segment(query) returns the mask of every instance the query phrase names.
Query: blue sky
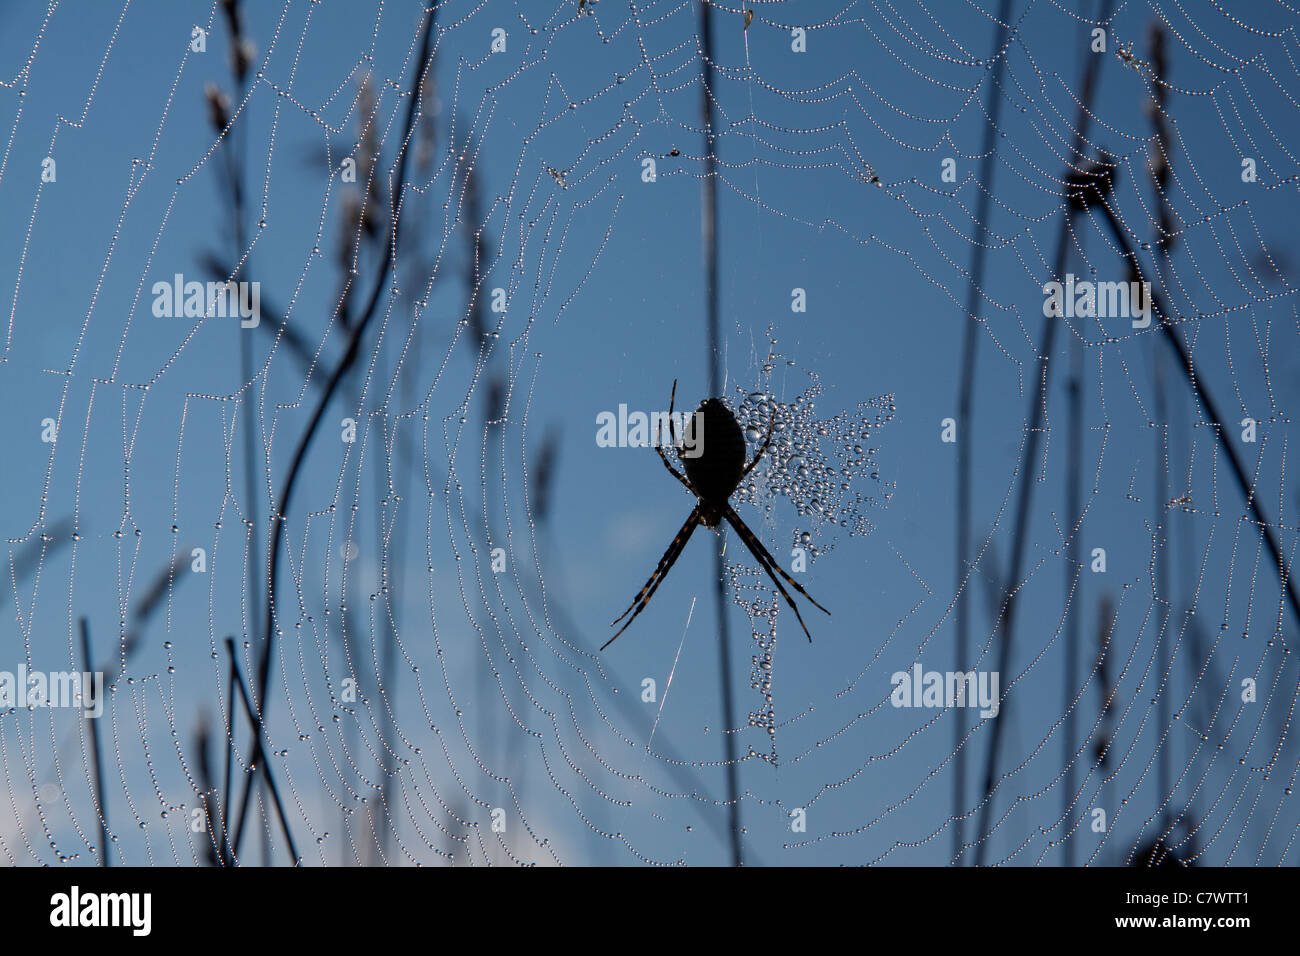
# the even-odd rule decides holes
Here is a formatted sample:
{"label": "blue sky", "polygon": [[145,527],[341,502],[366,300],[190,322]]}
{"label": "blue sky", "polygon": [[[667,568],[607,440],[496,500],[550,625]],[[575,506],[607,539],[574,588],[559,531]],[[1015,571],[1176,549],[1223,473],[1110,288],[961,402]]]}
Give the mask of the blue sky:
{"label": "blue sky", "polygon": [[[664,410],[673,379],[684,411],[706,396],[708,357],[701,244],[697,11],[691,3],[522,5],[487,1],[439,8],[430,162],[410,160],[394,284],[362,344],[360,370],[327,410],[290,510],[277,594],[283,609],[269,731],[295,837],[308,863],[376,861],[364,814],[375,802],[383,707],[396,723],[393,862],[438,861],[450,846],[460,861],[725,863],[722,750],[710,531],[697,534],[641,618],[605,653],[595,653],[693,505],[647,449],[597,447],[597,415],[619,409]],[[772,669],[778,760],[739,763],[746,854],[765,864],[950,863],[952,855],[954,712],[889,706],[894,671],[953,669],[956,448],[940,432],[955,412],[978,193],[991,191],[973,422],[973,532],[970,669],[996,669],[993,596],[1006,565],[1050,264],[1066,214],[1061,196],[1084,56],[1103,56],[1087,142],[1119,157],[1115,210],[1139,243],[1154,239],[1147,29],[1166,18],[1174,146],[1169,202],[1179,223],[1166,288],[1288,557],[1296,548],[1297,498],[1289,436],[1298,361],[1291,278],[1266,275],[1260,258],[1292,263],[1297,36],[1284,13],[1126,5],[1109,25],[1105,54],[1091,53],[1092,5],[1014,2],[993,182],[978,182],[996,4],[952,1],[891,7],[813,2],[758,4],[747,32],[739,10],[715,9],[720,302],[729,400],[758,388],[770,326],[780,354],[770,391],[789,402],[817,379],[819,420],[892,395],[893,418],[875,433],[877,480],[856,475],[854,491],[876,496],[866,536],[809,524],[783,496],[740,513],[786,565],[796,530],[832,547],[799,579],[834,615],[809,610],[810,646],[783,607]],[[202,713],[224,722],[227,634],[252,672],[262,617],[246,618],[245,517],[265,549],[267,514],[346,335],[336,318],[339,239],[358,188],[338,173],[358,142],[358,87],[369,72],[382,178],[395,164],[417,46],[418,4],[257,4],[244,15],[256,58],[230,139],[220,144],[208,121],[205,84],[232,91],[228,34],[219,5],[9,3],[0,14],[0,265],[12,290],[0,378],[13,437],[1,476],[8,554],[73,515],[79,541],[56,541],[33,574],[6,576],[0,668],[72,666],[80,616],[88,616],[97,654],[113,658],[131,609],[173,557],[204,547],[209,570],[180,572],[129,660],[106,715],[109,818],[124,862],[193,863],[194,733]],[[990,861],[1061,863],[1062,713],[1077,695],[1074,860],[1115,864],[1156,831],[1162,754],[1172,770],[1169,806],[1195,817],[1203,862],[1278,862],[1295,830],[1296,750],[1282,728],[1295,697],[1294,622],[1221,453],[1158,334],[1120,319],[1067,320],[1057,340],[1014,638]],[[95,825],[77,720],[62,712],[0,714],[0,756],[12,792],[0,801],[0,833],[9,863],[51,862],[41,818],[64,854],[89,863]],[[248,275],[319,356],[311,375],[264,329],[151,315],[152,283],[179,274],[205,280],[203,253],[235,257],[224,162],[232,149],[242,157]],[[1083,403],[1081,554],[1106,549],[1106,573],[1083,572],[1067,602],[1065,342],[1081,344]],[[463,167],[474,164],[486,256],[482,288],[507,290],[497,337],[469,346]],[[1104,774],[1092,759],[1101,696],[1092,669],[1101,600],[1114,602],[1115,760]],[[755,648],[744,613],[730,608],[738,753],[770,751],[767,732],[743,725],[762,700],[749,681]],[[1103,282],[1128,279],[1101,217],[1076,219],[1068,271]],[[528,500],[549,429],[560,437],[548,516],[535,523]],[[970,735],[963,815],[977,807],[990,726]],[[1079,616],[1079,686],[1063,692],[1065,614]],[[257,421],[259,493],[251,504],[244,488],[243,429]],[[505,429],[483,423],[489,381],[502,377],[510,395]],[[1165,588],[1152,586],[1155,513],[1168,529]],[[357,301],[371,290],[378,254],[367,245],[357,261]],[[1163,603],[1170,605],[1169,673],[1155,647]],[[1154,356],[1163,360],[1166,431],[1158,426]],[[1170,507],[1152,504],[1167,442]],[[254,375],[240,378],[240,336],[251,336]],[[392,489],[379,434],[396,429]],[[385,613],[396,621],[396,653],[384,659]],[[339,693],[351,674],[366,701],[345,705]],[[195,24],[210,30],[204,53],[186,49]],[[40,441],[44,418],[58,421],[58,442]],[[1256,703],[1239,701],[1245,678],[1259,683]],[[790,831],[793,809],[807,808],[807,831]],[[508,551],[507,573],[490,568],[495,546]],[[803,25],[807,52],[793,51],[791,27]],[[728,558],[752,566],[732,535]],[[1236,422],[1257,420],[1253,444]]]}

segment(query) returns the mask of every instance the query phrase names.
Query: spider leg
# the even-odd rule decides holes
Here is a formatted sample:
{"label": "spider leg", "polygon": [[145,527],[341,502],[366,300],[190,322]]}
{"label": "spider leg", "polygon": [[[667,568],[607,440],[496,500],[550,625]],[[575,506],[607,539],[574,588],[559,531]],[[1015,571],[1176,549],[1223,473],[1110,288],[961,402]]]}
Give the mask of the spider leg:
{"label": "spider leg", "polygon": [[[672,466],[662,448],[661,436],[662,428],[662,419],[657,423],[655,448],[664,465],[669,471],[676,478],[694,495],[698,498],[698,494],[691,483],[685,476]],[[673,402],[670,398],[669,422],[675,448],[676,444],[675,428],[672,417]],[[673,395],[675,399],[675,389],[676,381],[674,381]]]}
{"label": "spider leg", "polygon": [[621,635],[645,607],[681,553],[694,530],[700,524],[700,513],[698,505],[692,512],[667,549],[653,573],[626,611],[612,622],[612,626],[631,614],[631,616],[621,629],[601,647],[602,651]]}
{"label": "spider leg", "polygon": [[729,514],[727,518],[746,545],[750,545],[749,549],[772,582],[790,607],[808,639],[809,644],[813,643],[813,636],[809,631],[809,626],[803,622],[803,616],[800,612],[800,607],[795,604],[788,591],[781,587],[781,581],[776,575],[772,574],[772,567],[766,554],[757,553],[751,545],[748,534],[749,530],[738,518],[734,521]]}
{"label": "spider leg", "polygon": [[830,612],[816,601],[800,584],[789,576],[779,565],[761,542],[744,523],[728,502],[725,506],[724,514],[752,550],[760,553],[782,578],[815,606],[829,616]]}
{"label": "spider leg", "polygon": [[816,607],[830,616],[830,612],[813,599],[804,588],[791,578],[779,565],[761,542],[745,524],[738,514],[727,504],[723,513],[727,520],[762,566],[796,615],[811,643],[811,636],[797,607],[790,596],[776,576],[778,574]]}
{"label": "spider leg", "polygon": [[774,407],[764,443],[760,448],[752,460],[744,469],[740,477],[741,482],[757,464],[770,445],[773,437],[773,433],[776,417],[775,407]]}
{"label": "spider leg", "polygon": [[673,416],[675,404],[675,393],[677,381],[678,380],[674,379],[670,396],[669,422],[671,435],[673,443],[673,447],[677,450],[677,438]]}
{"label": "spider leg", "polygon": [[672,475],[676,478],[694,495],[698,498],[699,496],[688,479],[671,465],[661,447],[656,446],[656,450],[664,465]]}
{"label": "spider leg", "polygon": [[755,552],[755,557],[763,569],[795,614],[810,643],[813,641],[809,632],[798,608],[777,577],[773,574],[771,566],[764,557]]}
{"label": "spider leg", "polygon": [[[692,512],[661,558],[655,570],[629,607],[609,625],[615,625],[641,604],[648,603],[658,585],[667,574],[673,564],[684,548],[694,529],[701,521],[700,511],[698,505]],[[633,617],[640,611],[638,607]]]}

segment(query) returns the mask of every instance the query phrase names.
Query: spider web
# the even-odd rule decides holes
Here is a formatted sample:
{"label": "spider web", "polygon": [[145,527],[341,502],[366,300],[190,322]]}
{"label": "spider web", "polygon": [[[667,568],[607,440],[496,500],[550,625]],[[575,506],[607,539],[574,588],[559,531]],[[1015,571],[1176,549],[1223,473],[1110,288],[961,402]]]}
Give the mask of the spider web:
{"label": "spider web", "polygon": [[[747,863],[1293,864],[1297,837],[1293,565],[1298,501],[1288,442],[1297,375],[1291,200],[1300,174],[1286,131],[1300,102],[1296,12],[1286,6],[1010,2],[711,4],[712,135],[700,122],[702,33],[697,3],[235,4],[182,9],[140,3],[7,5],[0,13],[0,190],[7,213],[0,250],[11,288],[0,379],[10,416],[0,673],[95,669],[107,681],[102,718],[54,707],[0,707],[0,859],[9,865],[280,863],[347,865],[728,862],[734,826]],[[808,611],[812,645],[734,533],[725,554],[733,672],[719,674],[713,572],[701,531],[634,626],[602,655],[607,623],[643,580],[692,505],[645,447],[600,448],[594,424],[602,411],[664,409],[673,378],[684,409],[704,397],[707,361],[700,215],[709,144],[715,153],[726,398],[756,449],[770,420],[778,436],[733,503],[775,556],[834,616]],[[1067,271],[1087,282],[1130,282],[1130,251],[1172,320],[1059,316],[1047,350],[1043,306],[1059,243]],[[1000,710],[892,706],[895,673],[998,671]],[[155,284],[184,280],[259,283],[261,319],[154,314]],[[1092,160],[1116,171],[1104,203],[1076,198]],[[970,547],[955,553],[961,491],[970,493]],[[966,330],[974,329],[968,415],[961,392]]]}

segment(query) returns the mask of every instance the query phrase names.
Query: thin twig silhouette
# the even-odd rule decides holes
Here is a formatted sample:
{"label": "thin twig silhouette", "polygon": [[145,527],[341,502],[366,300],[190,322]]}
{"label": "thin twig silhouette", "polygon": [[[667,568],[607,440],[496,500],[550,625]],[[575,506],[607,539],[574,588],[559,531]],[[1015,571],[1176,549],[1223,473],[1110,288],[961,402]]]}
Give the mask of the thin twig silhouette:
{"label": "thin twig silhouette", "polygon": [[[1044,416],[1051,357],[1055,350],[1056,331],[1061,322],[1057,316],[1046,317],[1035,369],[1036,386],[1030,409],[1030,421],[1026,434],[1009,565],[1005,582],[1008,597],[1001,621],[1001,636],[997,672],[1004,675],[1009,671],[1018,593],[1035,481],[1032,474],[1036,466]],[[1009,700],[1003,700],[997,714],[990,718],[992,725],[983,785],[983,796],[976,831],[975,865],[982,865],[988,844],[987,822],[991,814],[998,762]],[[1086,54],[1071,156],[1083,158],[1100,57]],[[1054,266],[1054,276],[1060,276],[1065,270],[1076,204],[1070,202],[1060,231]],[[1113,0],[1104,0],[1097,23],[1106,24],[1110,18]]]}
{"label": "thin twig silhouette", "polygon": [[[272,798],[289,852],[295,865],[300,865],[301,861],[287,820],[273,773],[266,763],[266,751],[264,746],[265,732],[263,722],[253,708],[245,682],[238,666],[233,638],[227,637],[225,643],[230,660],[232,679],[241,699],[245,713],[258,743],[257,751],[259,761],[255,769],[266,784]],[[236,848],[242,836],[244,821],[241,817],[235,841]],[[229,704],[233,711],[234,703],[233,698]],[[253,783],[251,779],[248,790],[252,789]]]}
{"label": "thin twig silhouette", "polygon": [[[1006,57],[1001,55],[1012,5],[1010,0],[1002,0],[998,16],[999,29],[995,32],[989,62],[995,62],[985,110],[988,120],[983,141],[974,239],[969,277],[958,408],[957,519],[954,572],[957,598],[954,671],[964,672],[969,644],[968,589],[971,570],[967,564],[970,547],[973,442],[971,427],[979,323],[978,316],[986,260],[988,223],[997,148],[997,127],[1003,98],[998,95],[1006,65]],[[966,770],[966,751],[963,743],[966,732],[966,722],[963,709],[954,708],[954,714],[953,859],[959,865],[963,852],[963,822]]]}
{"label": "thin twig silhouette", "polygon": [[[99,823],[100,841],[100,866],[111,867],[108,810],[104,796],[102,750],[97,718],[86,715],[86,720],[91,738],[94,800]],[[83,660],[86,674],[94,675],[94,667],[90,641],[88,619],[83,616],[80,620],[80,631]],[[83,704],[89,707],[93,702],[84,697],[88,690],[83,686]]]}
{"label": "thin twig silhouette", "polygon": [[[352,327],[347,347],[318,399],[314,413],[295,450],[272,522],[266,609],[262,646],[256,684],[257,705],[264,719],[269,701],[267,693],[274,646],[277,576],[280,560],[282,535],[298,478],[308,450],[334,394],[359,356],[361,342],[377,309],[393,260],[397,239],[397,221],[406,190],[405,169],[413,126],[421,99],[420,90],[431,64],[430,51],[437,10],[436,5],[425,13],[420,51],[410,93],[403,134],[394,172],[394,198],[384,253],[373,288],[359,319]],[[240,812],[238,833],[242,833],[249,802],[247,793]],[[253,762],[260,767],[260,738],[255,742]],[[235,850],[238,854],[239,840],[237,836]]]}
{"label": "thin twig silhouette", "polygon": [[[717,223],[717,180],[712,95],[715,85],[711,23],[711,3],[702,0],[700,7],[701,55],[701,116],[705,145],[702,190],[702,241],[705,266],[705,288],[708,329],[707,341],[709,370],[710,396],[722,396]],[[736,743],[732,731],[736,725],[731,679],[731,663],[725,555],[726,535],[724,529],[718,528],[714,562],[715,594],[719,633],[718,638],[720,695],[723,713],[723,736],[730,822],[732,864],[738,867],[743,864]]]}
{"label": "thin twig silhouette", "polygon": [[[1213,427],[1219,443],[1229,461],[1233,477],[1248,505],[1272,560],[1296,620],[1300,623],[1300,597],[1271,523],[1263,511],[1237,449],[1228,439],[1218,408],[1199,374],[1191,355],[1175,327],[1175,317],[1169,309],[1157,285],[1150,284],[1151,306],[1159,320],[1159,328],[1179,359],[1179,367],[1204,411],[1207,423]],[[1108,205],[1100,207],[1123,257],[1131,263],[1137,281],[1143,284],[1147,282],[1135,250],[1125,228]]]}

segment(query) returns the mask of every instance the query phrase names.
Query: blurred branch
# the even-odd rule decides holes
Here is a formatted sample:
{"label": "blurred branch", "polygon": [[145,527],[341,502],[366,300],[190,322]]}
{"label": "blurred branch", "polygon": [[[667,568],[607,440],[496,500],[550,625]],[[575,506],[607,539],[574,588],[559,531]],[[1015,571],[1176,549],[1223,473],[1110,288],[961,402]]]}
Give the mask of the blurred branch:
{"label": "blurred branch", "polygon": [[[213,778],[211,763],[212,737],[205,714],[201,711],[195,735],[196,764],[199,781],[199,794],[206,823],[205,831],[208,835],[205,857],[209,866],[230,865],[225,853],[228,843],[225,833],[226,814],[217,812],[216,798],[220,791]],[[224,748],[229,754],[229,746]]]}
{"label": "blurred branch", "polygon": [[179,555],[157,574],[149,588],[137,602],[132,618],[132,626],[126,633],[123,641],[121,658],[105,676],[105,687],[114,686],[124,670],[126,662],[138,647],[143,635],[143,627],[166,595],[170,593],[173,587],[177,572],[185,567],[187,560],[184,555]]}
{"label": "blurred branch", "polygon": [[475,356],[481,356],[488,347],[489,341],[482,288],[483,268],[488,256],[488,248],[483,227],[480,223],[481,207],[480,190],[473,162],[471,157],[465,164],[465,216],[467,223],[466,245],[471,261],[471,268],[468,273],[470,306],[468,318],[472,337],[466,341],[475,351]]}
{"label": "blurred branch", "polygon": [[[11,558],[10,575],[11,582],[16,582],[26,577],[45,558],[47,551],[52,552],[72,540],[71,536],[74,526],[71,518],[65,517],[25,544],[21,550]],[[0,605],[2,607],[10,589],[0,589]]]}
{"label": "blurred branch", "polygon": [[[1233,476],[1247,504],[1270,555],[1295,618],[1300,623],[1300,597],[1272,525],[1264,513],[1236,448],[1227,438],[1223,420],[1189,352],[1175,329],[1174,314],[1170,312],[1159,288],[1151,284],[1151,305],[1159,319],[1159,328],[1179,359],[1179,367],[1205,413],[1207,423],[1212,425],[1220,446],[1228,459]],[[1139,260],[1125,228],[1108,205],[1102,205],[1101,209],[1124,259],[1128,260],[1138,283],[1147,283]]]}
{"label": "blurred branch", "polygon": [[[125,632],[121,645],[120,659],[108,670],[104,671],[103,690],[106,705],[108,695],[128,661],[138,647],[141,640],[144,626],[162,599],[174,577],[174,573],[184,562],[184,558],[179,557],[156,576],[153,583],[136,605],[132,615],[132,627]],[[92,771],[96,780],[102,780],[102,752],[98,734],[97,718],[90,721],[94,766]],[[94,673],[88,630],[88,619],[83,616],[80,621],[82,655],[87,673]],[[103,803],[101,783],[95,783],[96,797],[101,818],[102,834],[107,832],[107,810]],[[74,731],[70,731],[54,751],[55,758],[72,744]],[[104,844],[105,859],[109,848]]]}
{"label": "blurred branch", "polygon": [[362,338],[377,309],[378,302],[385,287],[396,241],[396,210],[400,209],[406,186],[404,175],[407,146],[418,100],[418,87],[427,68],[433,18],[437,13],[426,16],[419,66],[414,77],[402,144],[396,167],[397,198],[394,204],[394,214],[385,251],[372,292],[359,320],[353,328],[346,351],[331,375],[317,404],[311,420],[301,438],[290,465],[274,520],[274,529],[270,555],[271,569],[262,655],[258,676],[258,699],[263,712],[266,706],[265,695],[274,641],[274,626],[276,583],[281,537],[298,476],[306,454],[323,418],[324,412],[340,383],[357,359]]}
{"label": "blurred branch", "polygon": [[[420,54],[412,81],[407,113],[394,175],[395,197],[384,253],[372,291],[360,318],[352,328],[347,348],[328,381],[295,451],[272,522],[269,571],[262,651],[257,677],[257,701],[264,720],[269,702],[267,695],[275,634],[276,592],[283,529],[289,513],[296,482],[312,440],[318,430],[326,409],[342,381],[359,356],[361,341],[374,315],[387,281],[397,241],[397,221],[406,190],[405,169],[412,129],[420,100],[420,87],[429,68],[432,35],[438,9],[435,5],[424,16]],[[246,800],[240,815],[240,834],[248,805]]]}
{"label": "blurred branch", "polygon": [[[1036,386],[1031,406],[1021,470],[1009,568],[1006,580],[1007,600],[1003,614],[997,673],[1009,674],[1016,610],[1035,480],[1033,474],[1037,466],[1049,378],[1050,360],[1055,350],[1055,335],[1063,320],[1056,316],[1046,316],[1035,368]],[[994,800],[996,774],[1010,699],[1004,699],[997,714],[989,718],[992,724],[983,785],[983,794],[976,832],[975,865],[982,865],[989,844],[987,826]],[[1085,52],[1085,64],[1070,156],[1083,158],[1098,70],[1102,57]],[[1093,189],[1071,192],[1071,169],[1067,169],[1067,212],[1059,234],[1053,276],[1063,275],[1068,256],[1074,213],[1094,200],[1093,191],[1102,189],[1102,182],[1089,183]],[[1111,15],[1114,0],[1103,0],[1097,23],[1106,24]]]}
{"label": "blurred branch", "polygon": [[1097,639],[1096,662],[1097,683],[1101,699],[1099,727],[1099,736],[1094,755],[1104,778],[1108,765],[1111,732],[1110,721],[1115,709],[1116,686],[1112,684],[1110,674],[1109,654],[1114,625],[1114,606],[1108,596],[1103,596],[1099,602],[1097,617]]}
{"label": "blurred branch", "polygon": [[[986,258],[988,222],[997,145],[997,127],[1003,98],[999,95],[1007,58],[999,53],[1003,47],[1011,11],[1011,0],[1001,0],[998,21],[988,62],[995,64],[985,108],[989,120],[984,133],[971,268],[969,278],[958,409],[957,518],[955,569],[957,602],[954,671],[963,673],[968,652],[968,589],[970,570],[966,562],[970,547],[973,442],[971,432],[973,396],[976,367],[977,333],[983,324],[978,319]],[[966,751],[963,743],[966,732],[964,711],[957,707],[954,711],[954,774],[952,827],[954,844],[953,862],[959,865],[963,854],[963,814],[966,773]]]}
{"label": "blurred branch", "polygon": [[[717,806],[720,802],[710,795],[701,780],[691,771],[691,764],[678,753],[669,739],[667,730],[660,725],[654,733],[654,753],[682,791],[708,804]],[[534,588],[531,603],[544,620],[554,620],[553,632],[569,636],[573,643],[582,646],[595,646],[597,641],[584,635],[565,610],[562,603],[548,596],[552,588]],[[613,694],[607,697],[621,713],[624,720],[637,727],[644,727],[646,720],[644,711],[637,706],[637,695]],[[731,846],[732,834],[729,825],[712,812],[701,812],[701,818],[709,829],[726,845]],[[747,864],[753,866],[763,865],[751,848],[747,853]],[[521,593],[528,602],[530,596],[525,592],[521,580]]]}
{"label": "blurred branch", "polygon": [[549,426],[545,432],[535,461],[533,490],[531,508],[535,520],[540,524],[544,524],[549,516],[552,486],[555,473],[561,434],[558,426]]}
{"label": "blurred branch", "polygon": [[[1158,465],[1154,471],[1152,543],[1156,595],[1159,605],[1158,649],[1160,672],[1168,676],[1172,663],[1169,629],[1171,598],[1169,594],[1169,432],[1170,426],[1161,350],[1151,350],[1156,424],[1154,454]],[[1174,232],[1173,218],[1167,195],[1172,147],[1165,108],[1167,90],[1163,82],[1167,67],[1164,33],[1156,22],[1151,28],[1151,97],[1149,112],[1155,129],[1157,154],[1150,163],[1157,213],[1155,245],[1160,251],[1157,269],[1163,286]],[[1157,759],[1157,798],[1164,808],[1161,828],[1169,829],[1168,808],[1173,796],[1172,748],[1164,746]],[[1158,722],[1167,733],[1171,725],[1169,690],[1163,686],[1159,690]],[[1161,530],[1165,533],[1162,547]]]}
{"label": "blurred branch", "polygon": [[[239,358],[239,390],[245,394],[241,405],[246,414],[242,430],[245,497],[249,558],[246,562],[245,598],[241,606],[245,630],[256,616],[258,595],[262,593],[258,578],[260,549],[258,531],[259,502],[257,475],[259,437],[257,433],[260,420],[254,416],[253,389],[253,335],[242,328],[237,331]],[[234,254],[240,261],[228,280],[234,282],[234,271],[248,268],[252,250],[246,242],[244,172],[245,166],[244,127],[237,131],[232,127],[229,116],[229,100],[213,83],[207,86],[211,125],[221,138],[230,208]],[[246,100],[248,70],[254,55],[253,42],[244,36],[239,0],[221,0],[230,36],[230,64],[239,103]],[[270,855],[269,842],[263,838],[264,858]]]}
{"label": "blurred branch", "polygon": [[[705,292],[708,333],[707,338],[710,396],[722,396],[722,381],[719,300],[717,221],[718,215],[716,158],[712,91],[715,85],[711,23],[711,5],[709,0],[701,0],[699,17],[701,37],[701,122],[705,140],[704,173],[702,180],[702,243],[705,268]],[[738,769],[735,738],[731,732],[736,726],[732,687],[731,656],[725,559],[726,531],[719,527],[714,555],[715,598],[719,632],[718,639],[720,696],[722,707],[724,753],[727,784],[731,858],[734,866],[743,866]]]}
{"label": "blurred branch", "polygon": [[[277,334],[304,371],[310,371],[315,364],[316,358],[313,350],[307,340],[284,319],[281,312],[268,304],[265,295],[260,298],[259,309],[261,320],[256,327],[272,335]],[[233,281],[234,270],[228,262],[211,252],[206,252],[200,255],[200,263],[211,275],[224,281]]]}
{"label": "blurred branch", "polygon": [[[233,638],[227,637],[225,643],[230,660],[232,678],[243,705],[244,712],[254,732],[255,744],[253,759],[255,772],[266,782],[280,821],[287,847],[295,866],[302,863],[292,836],[280,797],[278,788],[268,761],[269,756],[264,746],[265,733],[262,721],[253,709],[245,683],[236,658]],[[241,817],[239,830],[236,837],[236,847],[240,842],[244,821]],[[249,783],[250,791],[256,781],[256,776],[250,776]],[[233,711],[234,702],[232,698],[230,706]]]}
{"label": "blurred branch", "polygon": [[232,70],[240,87],[246,83],[247,72],[255,53],[252,42],[243,36],[242,19],[239,9],[240,0],[221,0],[221,5],[226,16],[228,28],[231,35],[231,50]]}
{"label": "blurred branch", "polygon": [[[102,750],[97,717],[91,717],[88,712],[85,718],[91,736],[92,754],[92,777],[94,801],[99,822],[100,842],[100,866],[111,867],[108,810],[104,797],[103,780]],[[87,618],[83,616],[80,620],[80,628],[82,651],[85,673],[92,675],[95,673]],[[83,686],[83,704],[88,710],[93,709],[93,702],[85,696],[89,691]]]}

